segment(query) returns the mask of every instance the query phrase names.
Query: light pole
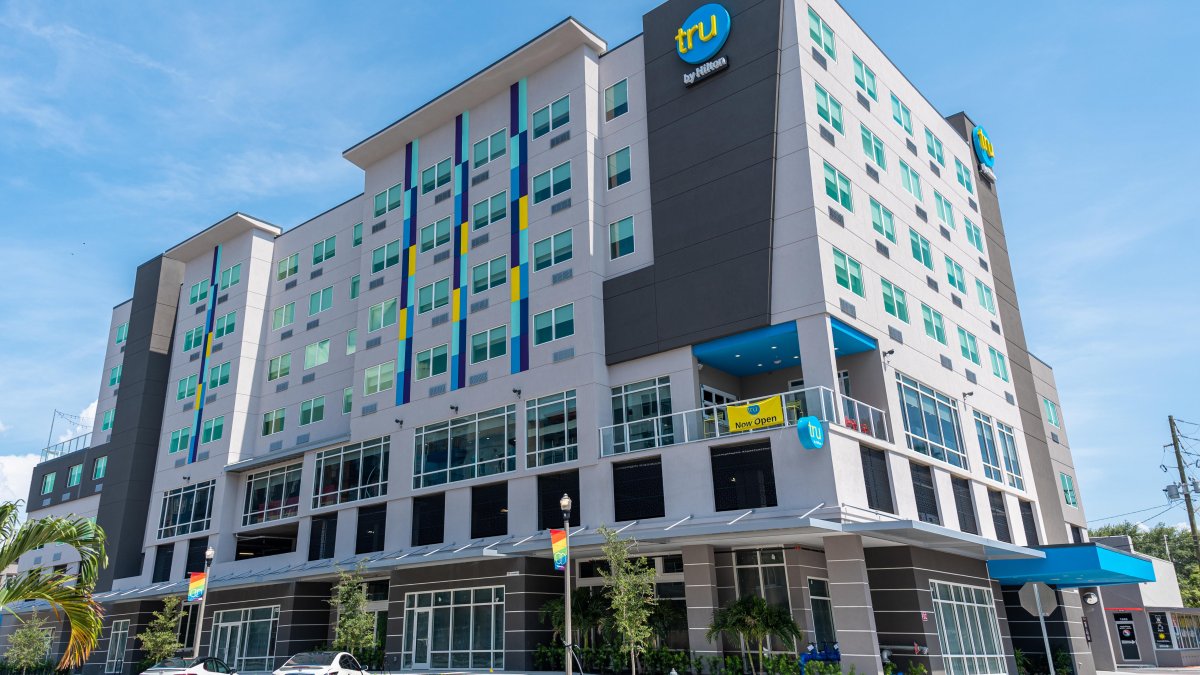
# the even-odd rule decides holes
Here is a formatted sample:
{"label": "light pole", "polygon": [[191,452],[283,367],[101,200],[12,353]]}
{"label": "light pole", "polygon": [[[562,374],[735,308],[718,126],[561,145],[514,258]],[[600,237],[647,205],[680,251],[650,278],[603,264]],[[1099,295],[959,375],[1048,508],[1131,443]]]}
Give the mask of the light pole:
{"label": "light pole", "polygon": [[566,562],[564,579],[565,587],[565,598],[564,602],[565,612],[565,675],[572,675],[573,669],[572,635],[571,616],[572,612],[571,601],[571,569],[570,546],[570,529],[571,525],[572,499],[565,492],[559,502],[563,517],[566,537]]}
{"label": "light pole", "polygon": [[205,552],[205,584],[204,591],[201,597],[197,613],[194,642],[193,654],[193,658],[200,658],[202,628],[205,608],[211,580],[210,575],[210,569],[216,551],[210,545]]}

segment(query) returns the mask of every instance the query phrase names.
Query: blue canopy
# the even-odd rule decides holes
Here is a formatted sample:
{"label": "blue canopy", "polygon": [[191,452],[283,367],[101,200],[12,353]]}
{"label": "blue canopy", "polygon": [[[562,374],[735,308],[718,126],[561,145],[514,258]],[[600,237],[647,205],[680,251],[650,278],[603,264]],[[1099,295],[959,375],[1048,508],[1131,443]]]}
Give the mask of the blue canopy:
{"label": "blue canopy", "polygon": [[1146,558],[1094,543],[1034,547],[1046,553],[1044,559],[1003,559],[989,560],[987,564],[991,577],[1004,585],[1018,585],[1032,581],[1038,581],[1061,588],[1152,582],[1156,579],[1152,562]]}

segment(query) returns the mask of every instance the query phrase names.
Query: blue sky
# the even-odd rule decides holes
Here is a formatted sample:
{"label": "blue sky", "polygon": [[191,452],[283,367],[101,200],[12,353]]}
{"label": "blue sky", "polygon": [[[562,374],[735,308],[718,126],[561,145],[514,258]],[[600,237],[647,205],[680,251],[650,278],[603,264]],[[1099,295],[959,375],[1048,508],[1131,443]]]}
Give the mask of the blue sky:
{"label": "blue sky", "polygon": [[[33,454],[45,444],[52,409],[81,412],[95,400],[111,307],[129,297],[136,265],[236,209],[290,227],[362,191],[361,176],[339,153],[571,13],[614,45],[637,33],[649,2],[397,3],[324,3],[66,3],[0,2],[0,264],[6,283],[0,285],[0,498],[25,496]],[[1006,3],[937,2],[907,3],[847,0],[850,13],[944,114],[965,110],[987,127],[996,145],[999,187],[1030,348],[1055,367],[1087,511],[1091,519],[1146,508],[1135,519],[1158,515],[1168,477],[1159,469],[1168,413],[1199,422],[1200,303],[1196,301],[1197,208],[1193,117],[1200,99],[1191,67],[1200,5],[1189,3],[1022,3],[1018,13]],[[1168,524],[1184,521],[1178,507],[1160,516]],[[1200,439],[1200,427],[1184,425],[1184,432]]]}

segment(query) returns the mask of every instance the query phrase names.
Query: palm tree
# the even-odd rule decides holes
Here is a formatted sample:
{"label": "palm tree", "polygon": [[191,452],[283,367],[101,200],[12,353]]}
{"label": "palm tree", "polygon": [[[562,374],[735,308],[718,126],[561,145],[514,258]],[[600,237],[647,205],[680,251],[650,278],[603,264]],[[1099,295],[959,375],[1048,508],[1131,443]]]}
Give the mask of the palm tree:
{"label": "palm tree", "polygon": [[58,665],[59,669],[82,666],[97,643],[102,625],[102,612],[92,593],[100,568],[107,565],[103,531],[91,521],[83,518],[51,516],[22,523],[19,519],[20,504],[12,502],[0,503],[0,570],[16,562],[21,555],[52,543],[60,543],[73,547],[80,554],[79,573],[75,576],[42,568],[29,569],[15,576],[0,588],[0,612],[16,613],[10,608],[21,601],[42,600],[49,604],[54,612],[65,616],[69,622],[70,635],[65,652]]}
{"label": "palm tree", "polygon": [[803,633],[788,611],[767,603],[762,597],[755,595],[747,595],[732,602],[714,612],[713,620],[706,633],[706,639],[711,642],[721,633],[735,635],[743,640],[756,646],[758,657],[758,671],[762,670],[764,645],[772,635],[783,641],[795,643],[802,640]]}

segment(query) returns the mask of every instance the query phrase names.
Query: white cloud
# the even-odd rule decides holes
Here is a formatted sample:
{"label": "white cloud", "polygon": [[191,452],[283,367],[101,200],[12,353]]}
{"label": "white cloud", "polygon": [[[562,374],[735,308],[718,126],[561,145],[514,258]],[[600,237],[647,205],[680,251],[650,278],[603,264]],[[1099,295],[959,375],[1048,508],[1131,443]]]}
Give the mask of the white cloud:
{"label": "white cloud", "polygon": [[11,428],[7,425],[1,420],[0,421],[0,434],[6,433]]}
{"label": "white cloud", "polygon": [[[10,502],[26,499],[28,495],[33,473],[33,469],[40,460],[39,453],[29,453],[18,455],[0,455],[0,501]],[[24,513],[22,508],[22,518]]]}
{"label": "white cloud", "polygon": [[82,423],[72,425],[59,433],[56,442],[62,442],[86,434],[92,430],[92,423],[95,417],[98,401],[94,400],[83,409],[78,415]]}

